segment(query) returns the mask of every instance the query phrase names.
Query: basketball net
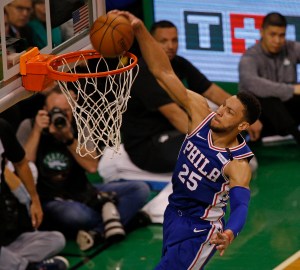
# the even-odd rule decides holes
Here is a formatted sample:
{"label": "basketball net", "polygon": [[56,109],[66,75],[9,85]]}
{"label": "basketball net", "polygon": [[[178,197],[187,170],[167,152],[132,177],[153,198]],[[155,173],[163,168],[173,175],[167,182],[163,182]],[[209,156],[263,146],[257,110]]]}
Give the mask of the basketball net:
{"label": "basketball net", "polygon": [[[100,54],[95,51],[82,51],[54,57],[46,60],[48,72],[46,78],[51,78],[57,81],[60,88],[70,104],[77,128],[78,134],[78,143],[76,151],[81,157],[89,155],[96,159],[102,155],[105,147],[109,147],[118,153],[121,141],[120,129],[122,124],[122,114],[126,111],[131,87],[138,73],[137,59],[134,55],[127,53],[122,57],[114,59],[105,59]],[[26,65],[26,75],[29,75],[30,65]],[[23,77],[23,84],[26,84],[26,79],[31,79]],[[87,61],[93,59],[93,64]],[[39,61],[33,60],[34,64]]]}

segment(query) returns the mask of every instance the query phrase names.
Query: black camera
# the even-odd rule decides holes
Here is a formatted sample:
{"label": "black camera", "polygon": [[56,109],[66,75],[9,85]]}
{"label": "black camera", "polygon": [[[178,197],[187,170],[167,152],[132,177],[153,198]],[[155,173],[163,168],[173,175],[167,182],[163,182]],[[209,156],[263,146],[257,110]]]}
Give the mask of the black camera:
{"label": "black camera", "polygon": [[59,108],[58,107],[54,107],[51,111],[49,111],[50,122],[54,124],[55,127],[59,129],[65,127],[67,124],[67,117],[64,111],[63,111]]}

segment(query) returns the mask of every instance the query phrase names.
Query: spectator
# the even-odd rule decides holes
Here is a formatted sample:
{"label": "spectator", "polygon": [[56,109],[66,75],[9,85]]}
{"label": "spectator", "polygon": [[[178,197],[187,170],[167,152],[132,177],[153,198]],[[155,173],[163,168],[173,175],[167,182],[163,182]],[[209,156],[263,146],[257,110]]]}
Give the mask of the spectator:
{"label": "spectator", "polygon": [[247,50],[242,57],[239,64],[239,91],[248,91],[254,94],[260,101],[262,108],[261,120],[264,125],[263,136],[276,134],[283,135],[291,134],[299,144],[300,142],[300,133],[298,127],[300,120],[299,108],[300,104],[300,86],[297,81],[297,71],[296,67],[300,60],[300,43],[292,41],[286,40],[286,31],[287,25],[286,18],[278,12],[273,12],[268,14],[264,17],[261,29],[261,40],[256,44]]}
{"label": "spectator", "polygon": [[24,42],[17,43],[20,45],[15,48],[17,53],[22,51],[33,45],[33,42],[31,30],[28,24],[31,15],[33,10],[32,5],[32,0],[15,0],[4,7],[4,10],[7,15],[8,23],[9,27],[6,36],[18,38],[22,38]]}
{"label": "spectator", "polygon": [[[7,48],[8,58],[8,67],[12,67],[12,62],[10,59],[15,53],[19,53],[33,46],[33,42],[32,31],[28,24],[33,10],[32,5],[32,0],[15,0],[5,6],[4,9],[5,18],[7,21],[6,33],[6,37],[11,37],[20,39]],[[23,117],[31,117],[28,115],[32,110],[32,101],[36,99],[36,95],[29,99],[31,100],[30,106],[26,106],[28,100],[22,101],[9,108],[1,113],[0,116],[5,119],[11,124],[15,133]]]}
{"label": "spectator", "polygon": [[[79,237],[83,232],[85,239],[87,236],[92,243],[94,236],[101,239],[104,232],[104,224],[101,216],[103,213],[101,206],[108,196],[98,192],[108,192],[111,196],[114,191],[118,201],[117,206],[121,219],[119,234],[124,234],[123,226],[127,227],[147,200],[149,195],[149,187],[144,182],[112,182],[94,187],[88,180],[86,172],[93,173],[97,171],[98,159],[95,159],[88,155],[81,157],[76,152],[77,141],[72,112],[67,100],[59,88],[55,88],[46,94],[45,107],[37,113],[34,121],[28,119],[23,122],[18,131],[18,136],[21,140],[26,141],[25,146],[26,154],[28,159],[36,163],[39,175],[37,187],[40,195],[45,216],[45,225],[49,228],[60,230],[68,236],[74,237],[77,233]],[[24,130],[32,129],[28,138],[21,138]],[[59,117],[61,125],[52,120]]]}
{"label": "spectator", "polygon": [[[131,98],[128,103],[128,108],[124,115],[122,129],[123,140],[125,148],[132,162],[140,168],[149,171],[159,173],[169,172],[173,171],[181,144],[183,142],[188,126],[188,120],[186,112],[175,103],[160,86],[148,69],[143,59],[139,59],[140,70],[131,90]],[[177,55],[178,43],[178,35],[177,30],[174,24],[168,21],[155,22],[151,29],[151,34],[160,44],[168,56],[172,66],[177,76],[188,85],[189,89],[201,94],[213,102],[219,105],[223,103],[230,95],[215,84],[210,81],[189,62],[185,59]],[[255,140],[261,130],[260,123],[256,123],[253,127],[254,132],[249,133]]]}
{"label": "spectator", "polygon": [[[1,171],[0,214],[1,219],[0,228],[0,270],[24,270],[55,269],[63,270],[68,268],[68,263],[66,259],[60,256],[52,257],[62,250],[65,244],[64,236],[60,232],[37,231],[38,228],[42,221],[43,215],[38,195],[36,191],[32,175],[25,157],[25,152],[17,140],[9,124],[4,120],[0,118],[0,132],[1,154],[0,158],[3,165],[7,159],[13,162],[17,175],[13,173],[10,169],[2,167]],[[9,187],[13,187],[15,193],[22,181],[30,195],[31,204],[29,207],[31,219],[30,219],[27,207],[19,202],[12,193]],[[23,203],[27,204],[26,199]]]}
{"label": "spectator", "polygon": [[[45,0],[33,0],[33,18],[30,20],[29,25],[31,27],[33,38],[33,42],[34,46],[37,46],[40,50],[48,45],[46,27],[46,19]],[[58,27],[54,27],[56,28],[52,28],[52,46],[55,47],[62,43],[62,36],[61,29]]]}

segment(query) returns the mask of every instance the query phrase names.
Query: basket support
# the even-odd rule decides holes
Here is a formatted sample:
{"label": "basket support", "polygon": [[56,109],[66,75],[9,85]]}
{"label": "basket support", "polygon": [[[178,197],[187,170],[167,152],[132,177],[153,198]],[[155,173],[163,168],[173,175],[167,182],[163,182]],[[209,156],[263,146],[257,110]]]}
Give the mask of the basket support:
{"label": "basket support", "polygon": [[41,91],[54,82],[48,75],[47,62],[54,57],[54,55],[42,54],[41,55],[37,47],[35,47],[24,54],[20,58],[20,73],[22,76],[22,84],[25,89],[29,91]]}

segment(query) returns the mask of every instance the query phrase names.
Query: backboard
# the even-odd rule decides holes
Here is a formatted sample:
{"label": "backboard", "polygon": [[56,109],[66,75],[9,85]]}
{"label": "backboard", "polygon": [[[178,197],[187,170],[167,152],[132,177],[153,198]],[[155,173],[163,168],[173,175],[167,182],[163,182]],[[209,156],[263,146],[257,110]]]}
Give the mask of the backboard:
{"label": "backboard", "polygon": [[42,54],[59,54],[91,48],[89,37],[89,29],[96,18],[104,14],[106,10],[105,5],[105,0],[1,0],[0,5],[0,29],[1,35],[0,44],[0,113],[21,100],[29,97],[34,93],[25,90],[22,86],[21,76],[19,75],[20,69],[19,61],[20,55],[24,54],[27,50],[33,47],[37,46]]}

